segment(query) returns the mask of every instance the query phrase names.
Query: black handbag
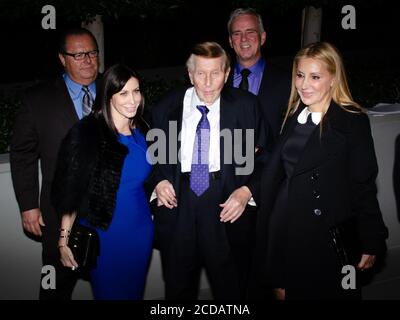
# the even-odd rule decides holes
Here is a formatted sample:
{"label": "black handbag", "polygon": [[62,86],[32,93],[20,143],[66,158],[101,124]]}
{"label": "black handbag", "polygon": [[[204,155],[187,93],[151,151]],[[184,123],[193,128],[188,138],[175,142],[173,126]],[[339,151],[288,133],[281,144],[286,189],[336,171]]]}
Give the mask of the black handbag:
{"label": "black handbag", "polygon": [[347,265],[351,265],[355,266],[359,263],[361,256],[361,245],[359,239],[359,235],[357,227],[357,218],[352,218],[345,221],[330,228],[329,231],[333,246],[338,257],[339,263],[343,266]]}
{"label": "black handbag", "polygon": [[78,264],[78,269],[82,269],[89,270],[97,266],[97,258],[100,253],[100,243],[99,236],[96,230],[90,227],[85,226],[79,223],[75,223],[71,231],[68,243],[68,245],[71,250],[73,254],[74,258]]}

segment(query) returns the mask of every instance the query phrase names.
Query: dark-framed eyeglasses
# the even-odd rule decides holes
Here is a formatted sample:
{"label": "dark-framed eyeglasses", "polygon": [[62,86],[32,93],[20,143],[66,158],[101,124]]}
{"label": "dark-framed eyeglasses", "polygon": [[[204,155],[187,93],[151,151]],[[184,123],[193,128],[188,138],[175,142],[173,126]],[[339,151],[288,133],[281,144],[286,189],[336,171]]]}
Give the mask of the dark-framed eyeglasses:
{"label": "dark-framed eyeglasses", "polygon": [[99,51],[97,50],[94,50],[86,52],[71,53],[65,52],[62,54],[73,57],[76,61],[84,60],[86,56],[89,56],[91,58],[97,58],[99,54]]}

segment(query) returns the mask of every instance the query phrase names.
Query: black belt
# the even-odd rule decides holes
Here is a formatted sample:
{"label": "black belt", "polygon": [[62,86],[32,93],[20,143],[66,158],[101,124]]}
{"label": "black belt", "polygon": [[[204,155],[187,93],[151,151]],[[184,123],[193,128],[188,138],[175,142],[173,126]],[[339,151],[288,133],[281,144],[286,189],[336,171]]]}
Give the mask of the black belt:
{"label": "black belt", "polygon": [[[220,171],[216,171],[214,172],[210,172],[209,175],[209,179],[212,180],[216,180],[221,178],[221,173]],[[183,179],[187,179],[190,180],[190,178],[191,172],[185,172],[180,174]]]}

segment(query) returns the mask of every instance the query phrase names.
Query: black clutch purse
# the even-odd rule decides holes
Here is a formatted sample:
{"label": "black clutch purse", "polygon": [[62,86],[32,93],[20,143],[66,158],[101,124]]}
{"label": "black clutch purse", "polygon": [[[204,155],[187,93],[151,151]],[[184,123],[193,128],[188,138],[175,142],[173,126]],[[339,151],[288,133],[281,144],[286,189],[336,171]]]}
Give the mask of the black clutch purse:
{"label": "black clutch purse", "polygon": [[98,234],[96,230],[90,227],[85,226],[78,223],[75,223],[71,231],[68,243],[69,248],[70,248],[73,254],[74,258],[78,264],[78,269],[82,269],[89,270],[97,266],[97,258],[100,253],[100,242]]}
{"label": "black clutch purse", "polygon": [[339,262],[342,266],[349,265],[357,265],[360,260],[361,256],[361,247],[359,239],[357,226],[357,222],[356,218],[352,218],[330,228],[329,231],[333,246],[338,257]]}

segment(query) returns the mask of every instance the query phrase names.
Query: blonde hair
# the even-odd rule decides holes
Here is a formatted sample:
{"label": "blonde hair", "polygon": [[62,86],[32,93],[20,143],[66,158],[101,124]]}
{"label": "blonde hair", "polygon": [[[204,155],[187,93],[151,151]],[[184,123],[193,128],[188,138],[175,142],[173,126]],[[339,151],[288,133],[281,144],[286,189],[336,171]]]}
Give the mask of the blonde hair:
{"label": "blonde hair", "polygon": [[[287,109],[282,126],[282,129],[288,117],[296,112],[301,100],[296,88],[295,83],[299,61],[306,58],[312,58],[324,62],[329,73],[334,76],[334,81],[331,90],[331,96],[333,100],[347,112],[356,112],[354,113],[364,112],[364,109],[357,103],[353,99],[349,89],[345,71],[342,58],[337,48],[328,42],[316,42],[308,45],[299,50],[294,59],[292,69],[291,91]],[[327,106],[326,110],[323,110],[322,117],[324,116],[329,106]],[[321,121],[321,133],[322,131],[322,118]]]}

